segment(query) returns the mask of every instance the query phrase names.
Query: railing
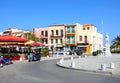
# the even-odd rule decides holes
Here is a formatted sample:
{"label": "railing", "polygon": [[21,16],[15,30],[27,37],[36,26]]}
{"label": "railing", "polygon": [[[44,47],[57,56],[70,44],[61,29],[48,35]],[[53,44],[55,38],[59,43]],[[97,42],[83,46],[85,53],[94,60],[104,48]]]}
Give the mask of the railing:
{"label": "railing", "polygon": [[75,44],[75,41],[68,41],[65,43],[70,44]]}
{"label": "railing", "polygon": [[51,37],[63,37],[63,34],[59,34],[57,35],[51,34]]}

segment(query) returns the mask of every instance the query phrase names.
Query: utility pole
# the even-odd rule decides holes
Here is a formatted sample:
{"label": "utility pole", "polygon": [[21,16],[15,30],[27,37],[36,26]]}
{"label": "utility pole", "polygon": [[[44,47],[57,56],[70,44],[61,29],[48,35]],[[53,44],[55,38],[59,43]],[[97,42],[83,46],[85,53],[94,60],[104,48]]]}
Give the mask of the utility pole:
{"label": "utility pole", "polygon": [[102,45],[103,43],[102,48],[102,52],[104,48],[104,30],[103,23],[103,19],[101,23],[102,31]]}

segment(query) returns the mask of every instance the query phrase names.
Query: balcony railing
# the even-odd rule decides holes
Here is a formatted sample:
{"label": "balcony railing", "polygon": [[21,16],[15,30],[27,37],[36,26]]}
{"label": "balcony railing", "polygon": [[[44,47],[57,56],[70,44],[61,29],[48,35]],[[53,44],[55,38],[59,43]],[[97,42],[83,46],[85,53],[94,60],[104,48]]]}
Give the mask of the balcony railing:
{"label": "balcony railing", "polygon": [[75,44],[75,41],[68,41],[65,43],[70,44]]}
{"label": "balcony railing", "polygon": [[72,31],[65,31],[68,33],[75,33],[75,30],[70,30]]}
{"label": "balcony railing", "polygon": [[59,34],[57,35],[51,34],[51,37],[63,37],[63,34]]}
{"label": "balcony railing", "polygon": [[45,35],[40,35],[40,38],[47,38],[49,36]]}

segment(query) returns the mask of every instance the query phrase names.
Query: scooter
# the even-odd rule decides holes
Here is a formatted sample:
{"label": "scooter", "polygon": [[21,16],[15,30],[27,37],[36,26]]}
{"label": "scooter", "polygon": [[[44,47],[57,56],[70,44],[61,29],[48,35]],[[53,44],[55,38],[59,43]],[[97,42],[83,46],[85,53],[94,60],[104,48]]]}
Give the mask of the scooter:
{"label": "scooter", "polygon": [[1,60],[0,61],[0,67],[4,67],[2,66],[13,64],[12,59],[8,57],[9,58],[5,58]]}

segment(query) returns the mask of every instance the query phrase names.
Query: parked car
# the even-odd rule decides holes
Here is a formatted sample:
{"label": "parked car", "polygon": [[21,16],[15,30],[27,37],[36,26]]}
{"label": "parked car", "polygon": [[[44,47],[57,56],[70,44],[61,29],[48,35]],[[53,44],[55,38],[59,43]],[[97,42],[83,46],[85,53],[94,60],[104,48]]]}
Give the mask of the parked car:
{"label": "parked car", "polygon": [[75,51],[78,56],[82,55],[82,50],[78,49],[76,50]]}
{"label": "parked car", "polygon": [[69,53],[69,55],[72,55],[73,53],[73,55],[77,54],[78,56],[82,55],[82,50],[78,49],[74,49],[76,50],[71,50]]}
{"label": "parked car", "polygon": [[69,52],[71,51],[65,50],[59,50],[59,51],[52,53],[55,55],[69,55]]}
{"label": "parked car", "polygon": [[42,57],[38,54],[33,54],[32,61],[39,61],[41,58]]}
{"label": "parked car", "polygon": [[65,54],[68,55],[70,54],[70,50],[65,50]]}

